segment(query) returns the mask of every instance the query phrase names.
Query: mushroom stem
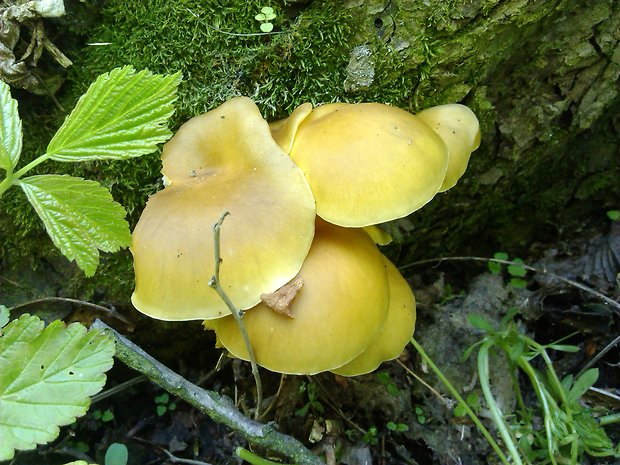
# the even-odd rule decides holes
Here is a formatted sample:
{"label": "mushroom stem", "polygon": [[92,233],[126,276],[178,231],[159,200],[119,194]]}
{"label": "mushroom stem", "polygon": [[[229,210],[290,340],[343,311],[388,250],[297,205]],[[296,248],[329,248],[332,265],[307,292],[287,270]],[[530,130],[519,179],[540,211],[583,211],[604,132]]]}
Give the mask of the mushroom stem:
{"label": "mushroom stem", "polygon": [[213,225],[214,241],[214,259],[215,267],[214,274],[208,283],[210,287],[214,289],[222,300],[230,310],[240,330],[248,352],[252,371],[255,381],[257,393],[257,397],[255,413],[255,419],[259,419],[262,400],[262,385],[257,363],[245,326],[242,320],[240,312],[230,299],[220,284],[219,277],[219,272],[222,259],[220,255],[220,231],[223,221],[230,214],[226,210],[217,222]]}

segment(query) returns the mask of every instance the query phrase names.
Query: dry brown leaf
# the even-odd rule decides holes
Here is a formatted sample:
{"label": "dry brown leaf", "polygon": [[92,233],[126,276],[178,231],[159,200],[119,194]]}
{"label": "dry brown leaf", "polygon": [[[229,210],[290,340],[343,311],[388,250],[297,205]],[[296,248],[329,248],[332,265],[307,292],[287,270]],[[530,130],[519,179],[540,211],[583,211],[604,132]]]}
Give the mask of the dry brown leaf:
{"label": "dry brown leaf", "polygon": [[291,311],[289,306],[303,285],[303,277],[297,276],[291,281],[274,292],[267,294],[261,294],[260,298],[263,303],[272,309],[277,313],[285,315],[294,319],[294,315]]}

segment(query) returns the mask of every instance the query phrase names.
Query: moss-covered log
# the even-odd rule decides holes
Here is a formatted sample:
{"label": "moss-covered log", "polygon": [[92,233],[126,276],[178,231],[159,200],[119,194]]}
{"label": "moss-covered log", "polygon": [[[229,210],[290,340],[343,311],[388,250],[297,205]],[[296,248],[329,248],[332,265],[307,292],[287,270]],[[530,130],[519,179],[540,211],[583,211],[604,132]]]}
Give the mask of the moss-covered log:
{"label": "moss-covered log", "polygon": [[[301,102],[380,101],[414,111],[439,103],[462,102],[474,109],[482,122],[483,140],[460,184],[396,225],[401,261],[456,252],[490,254],[499,248],[519,253],[536,240],[552,240],[603,217],[606,210],[619,207],[620,183],[618,76],[620,72],[620,4],[611,0],[543,2],[520,0],[429,0],[369,0],[290,2],[275,0],[269,3],[276,11],[274,34],[261,34],[256,15],[265,1],[171,1],[109,0],[100,7],[76,1],[67,2],[68,15],[46,25],[46,31],[74,64],[55,99],[18,93],[26,138],[23,159],[40,154],[70,108],[98,74],[126,64],[160,73],[183,72],[175,126],[239,93],[254,98],[268,119],[283,117]],[[1,290],[8,305],[33,295],[54,293],[92,299],[99,295],[116,302],[127,302],[133,285],[129,252],[106,257],[98,275],[89,281],[57,255],[20,192],[10,190],[0,201],[2,273]],[[108,164],[41,166],[42,170],[71,173],[103,182],[129,211],[129,222],[135,222],[149,194],[160,188],[159,159],[157,154],[137,160]],[[25,289],[14,284],[28,283]]]}

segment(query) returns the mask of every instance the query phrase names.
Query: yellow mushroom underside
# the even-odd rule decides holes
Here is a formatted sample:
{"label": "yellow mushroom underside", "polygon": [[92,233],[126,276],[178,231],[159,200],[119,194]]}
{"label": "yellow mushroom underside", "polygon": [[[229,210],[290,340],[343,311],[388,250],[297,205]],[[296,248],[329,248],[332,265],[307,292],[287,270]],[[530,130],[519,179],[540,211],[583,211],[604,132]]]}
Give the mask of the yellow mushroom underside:
{"label": "yellow mushroom underside", "polygon": [[422,207],[437,193],[444,179],[448,162],[446,146],[440,137],[430,128],[410,113],[397,108],[375,103],[355,104],[336,103],[317,107],[300,123],[294,138],[290,155],[304,173],[312,189],[317,205],[317,214],[328,222],[348,227],[361,227],[402,217]]}
{"label": "yellow mushroom underside", "polygon": [[220,282],[235,305],[242,309],[257,305],[262,293],[273,292],[290,280],[299,270],[312,242],[315,216],[314,201],[308,185],[301,172],[272,139],[268,125],[250,99],[238,97],[210,112],[193,118],[182,126],[177,133],[164,147],[162,158],[164,166],[163,172],[170,185],[150,198],[133,234],[132,248],[137,283],[131,300],[136,308],[147,315],[164,320],[184,320],[217,318],[230,313],[216,292],[208,286],[214,271],[214,249],[213,226],[225,212],[229,212],[221,227],[221,255]]}
{"label": "yellow mushroom underside", "polygon": [[[381,328],[387,314],[389,295],[386,271],[380,253],[370,238],[362,230],[342,228],[319,221],[314,242],[299,275],[303,280],[303,285],[289,307],[294,318],[277,313],[262,303],[246,312],[243,318],[258,364],[272,371],[293,374],[312,374],[333,369],[346,363],[361,353],[376,336]],[[216,331],[219,342],[235,356],[247,360],[248,355],[236,323],[231,316],[211,321],[207,325]]]}
{"label": "yellow mushroom underside", "polygon": [[346,364],[331,371],[342,376],[356,376],[372,372],[383,362],[397,358],[402,352],[414,333],[416,318],[416,307],[415,298],[410,286],[397,269],[387,258],[383,257],[387,269],[390,292],[390,303],[387,318],[378,336],[368,347],[364,352]]}

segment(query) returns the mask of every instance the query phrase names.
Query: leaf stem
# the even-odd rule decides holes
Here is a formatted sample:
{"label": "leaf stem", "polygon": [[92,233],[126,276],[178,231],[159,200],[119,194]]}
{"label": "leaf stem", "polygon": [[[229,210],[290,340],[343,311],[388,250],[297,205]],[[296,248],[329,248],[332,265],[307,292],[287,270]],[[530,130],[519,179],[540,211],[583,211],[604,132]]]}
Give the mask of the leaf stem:
{"label": "leaf stem", "polygon": [[16,172],[7,172],[5,177],[0,184],[0,197],[18,180],[25,174],[30,170],[45,161],[49,158],[49,154],[45,154],[38,157]]}
{"label": "leaf stem", "polygon": [[265,459],[242,447],[238,447],[235,451],[238,457],[247,462],[253,465],[286,465],[279,462],[275,462]]}
{"label": "leaf stem", "polygon": [[215,269],[214,274],[209,282],[209,286],[215,290],[231,312],[239,328],[247,349],[251,365],[252,372],[255,379],[257,393],[257,397],[255,413],[255,419],[260,418],[260,410],[262,402],[262,385],[257,363],[245,326],[242,320],[241,313],[232,302],[220,284],[219,273],[220,267],[222,260],[220,253],[220,229],[225,218],[230,214],[227,210],[213,226],[214,236],[214,247]]}
{"label": "leaf stem", "polygon": [[509,465],[509,462],[499,446],[471,408],[441,371],[434,363],[418,342],[412,337],[410,342],[424,360],[431,368],[435,374],[444,385],[457,400],[464,409],[468,415],[496,453],[504,465]]}
{"label": "leaf stem", "polygon": [[497,404],[490,388],[489,367],[489,348],[494,344],[487,340],[481,345],[479,349],[477,361],[480,385],[488,407],[492,415],[493,420],[504,443],[508,449],[509,453],[515,464],[522,465],[522,461],[515,445],[514,440],[507,427],[502,413]]}

